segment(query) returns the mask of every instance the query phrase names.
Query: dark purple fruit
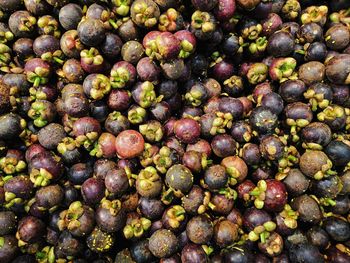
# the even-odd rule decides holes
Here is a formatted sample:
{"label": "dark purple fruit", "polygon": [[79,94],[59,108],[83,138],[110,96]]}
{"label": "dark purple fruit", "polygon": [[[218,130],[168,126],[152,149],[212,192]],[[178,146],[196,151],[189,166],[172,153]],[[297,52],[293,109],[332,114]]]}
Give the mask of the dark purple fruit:
{"label": "dark purple fruit", "polygon": [[149,240],[149,249],[153,255],[159,258],[163,258],[171,256],[177,251],[178,243],[177,237],[169,230],[163,229],[161,229],[152,234],[152,235]]}

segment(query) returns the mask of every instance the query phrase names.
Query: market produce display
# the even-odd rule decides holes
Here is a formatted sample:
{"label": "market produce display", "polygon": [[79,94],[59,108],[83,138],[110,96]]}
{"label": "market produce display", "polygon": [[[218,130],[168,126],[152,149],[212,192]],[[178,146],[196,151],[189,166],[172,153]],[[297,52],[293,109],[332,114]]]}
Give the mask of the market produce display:
{"label": "market produce display", "polygon": [[350,263],[350,0],[0,0],[0,263],[181,263]]}

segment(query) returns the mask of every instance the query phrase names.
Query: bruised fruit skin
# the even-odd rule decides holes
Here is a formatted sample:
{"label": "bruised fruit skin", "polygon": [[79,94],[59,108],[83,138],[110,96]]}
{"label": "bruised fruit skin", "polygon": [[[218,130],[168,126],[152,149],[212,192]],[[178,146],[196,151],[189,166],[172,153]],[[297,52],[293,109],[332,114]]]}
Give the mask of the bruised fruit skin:
{"label": "bruised fruit skin", "polygon": [[173,166],[167,171],[165,181],[169,186],[175,190],[177,190],[184,194],[188,192],[191,188],[193,183],[193,176],[190,170],[184,166],[179,164]]}
{"label": "bruised fruit skin", "polygon": [[291,205],[293,209],[299,213],[299,219],[302,221],[313,224],[316,224],[321,221],[322,217],[322,214],[318,204],[317,203],[313,198],[305,194],[300,196],[293,199]]}
{"label": "bruised fruit skin", "polygon": [[299,79],[303,81],[306,85],[310,85],[314,83],[319,82],[323,80],[325,76],[325,68],[324,64],[321,63],[316,61],[312,61],[304,64],[299,68]]}
{"label": "bruised fruit skin", "polygon": [[119,133],[116,139],[115,145],[117,153],[120,157],[128,159],[129,158],[140,156],[144,149],[144,140],[142,135],[136,131],[132,130],[126,130],[120,133]]}
{"label": "bruised fruit skin", "polygon": [[209,218],[205,215],[201,215],[196,217],[195,217],[190,220],[187,225],[186,232],[188,237],[193,243],[198,244],[202,244],[206,243],[212,238],[213,232],[213,226]]}
{"label": "bruised fruit skin", "polygon": [[155,256],[159,258],[164,258],[170,256],[177,250],[178,242],[176,236],[169,230],[162,229],[157,231],[150,237],[149,242],[149,248],[152,254]]}
{"label": "bruised fruit skin", "polygon": [[84,21],[80,22],[77,28],[78,34],[79,37],[82,43],[88,46],[93,46],[96,44],[100,44],[105,38],[105,30],[101,21],[96,19],[87,19]]}
{"label": "bruised fruit skin", "polygon": [[323,178],[323,177],[331,174],[334,173],[330,170],[332,166],[332,162],[330,161],[325,153],[320,151],[308,151],[303,154],[300,159],[300,168],[303,173],[307,176],[319,180]]}

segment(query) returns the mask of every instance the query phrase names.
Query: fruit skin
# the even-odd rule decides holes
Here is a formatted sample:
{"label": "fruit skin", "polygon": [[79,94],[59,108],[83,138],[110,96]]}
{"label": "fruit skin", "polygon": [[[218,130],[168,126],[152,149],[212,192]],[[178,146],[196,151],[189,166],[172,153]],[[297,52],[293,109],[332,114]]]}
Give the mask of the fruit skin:
{"label": "fruit skin", "polygon": [[207,255],[201,246],[191,243],[187,243],[182,250],[181,255],[181,262],[187,262],[185,263],[194,262],[206,262],[208,261],[208,257]]}
{"label": "fruit skin", "polygon": [[267,52],[275,57],[285,57],[291,54],[294,49],[294,40],[291,34],[282,31],[278,31],[274,33],[273,33],[268,40],[267,48]]}
{"label": "fruit skin", "polygon": [[62,140],[66,135],[63,126],[60,125],[56,123],[51,123],[39,131],[38,138],[39,141],[41,145],[48,149],[55,149],[57,146]]}
{"label": "fruit skin", "polygon": [[69,30],[76,29],[83,15],[83,12],[79,5],[70,3],[64,6],[60,9],[59,16],[59,20],[61,25],[64,29],[68,31]]}
{"label": "fruit skin", "polygon": [[231,222],[232,221],[226,220],[221,220],[215,224],[214,227],[214,236],[213,236],[215,243],[221,247],[225,247],[233,243],[238,237],[238,225]]}
{"label": "fruit skin", "polygon": [[181,119],[175,122],[174,129],[175,135],[183,142],[188,144],[193,143],[195,143],[200,134],[200,128],[199,123],[191,119],[185,118],[186,119]]}
{"label": "fruit skin", "polygon": [[5,235],[3,238],[4,245],[0,248],[0,260],[3,262],[7,263],[14,262],[11,260],[13,260],[18,252],[17,242],[18,242],[15,236],[11,235]]}
{"label": "fruit skin", "polygon": [[224,262],[250,262],[254,261],[254,256],[252,252],[244,247],[232,247],[224,252],[223,257]]}
{"label": "fruit skin", "polygon": [[320,262],[324,262],[322,255],[316,247],[310,244],[304,243],[306,244],[300,244],[291,246],[289,250],[289,254],[295,259],[295,262],[308,262],[313,263]]}
{"label": "fruit skin", "polygon": [[310,184],[310,180],[298,169],[291,169],[288,173],[286,178],[283,181],[289,194],[292,196],[298,196],[306,192]]}
{"label": "fruit skin", "polygon": [[349,238],[350,234],[350,227],[349,223],[341,219],[336,218],[334,217],[330,217],[332,218],[327,218],[324,222],[324,228],[330,236],[331,238],[337,242],[343,242]]}
{"label": "fruit skin", "polygon": [[[131,257],[138,262],[148,262],[155,259],[154,255],[150,252],[149,248],[149,244],[148,240],[144,240],[146,239],[135,242],[130,249]],[[135,262],[130,257],[130,261]]]}
{"label": "fruit skin", "polygon": [[217,0],[191,0],[193,6],[197,9],[203,11],[209,11],[215,7],[219,1]]}
{"label": "fruit skin", "polygon": [[82,43],[88,46],[94,46],[99,44],[103,42],[105,38],[105,30],[101,21],[96,19],[85,19],[87,20],[80,22],[77,28],[78,34],[78,35]]}
{"label": "fruit skin", "polygon": [[16,138],[20,133],[22,129],[21,124],[21,120],[19,115],[12,113],[8,113],[1,116],[0,117],[0,139],[4,140]]}
{"label": "fruit skin", "polygon": [[[320,62],[315,61],[311,61],[300,66],[299,69],[299,79],[303,81],[306,85],[310,85],[319,82],[323,80],[325,76],[325,69],[326,69],[325,65]],[[332,68],[331,63],[328,70],[329,74],[328,72],[328,79],[331,73],[329,72]]]}
{"label": "fruit skin", "polygon": [[140,156],[144,149],[144,143],[145,143],[142,135],[138,132],[134,130],[125,130],[118,134],[116,138],[115,145],[117,153],[121,158],[125,158],[128,159]]}
{"label": "fruit skin", "polygon": [[176,252],[178,244],[176,243],[178,242],[176,237],[170,230],[162,229],[158,230],[154,233],[152,235],[149,240],[149,248],[152,254],[157,257],[159,258],[163,258],[168,257],[172,255]]}
{"label": "fruit skin", "polygon": [[[299,163],[301,171],[307,176],[318,180],[324,176],[324,170],[326,173],[329,168],[330,169],[332,165],[328,157],[324,152],[311,150],[312,151],[306,152],[300,157],[300,161]],[[322,166],[328,168],[328,169],[323,168],[322,167]]]}
{"label": "fruit skin", "polygon": [[[253,128],[254,129],[260,133],[265,134],[271,133],[277,126],[278,122],[277,115],[272,112],[269,108],[262,106],[255,108],[252,112],[249,119],[251,124]],[[263,119],[268,119],[272,121],[266,124],[263,124]]]}
{"label": "fruit skin", "polygon": [[260,2],[260,0],[237,0],[237,4],[245,10],[251,10],[255,8]]}
{"label": "fruit skin", "polygon": [[4,227],[1,229],[0,234],[2,236],[12,234],[15,229],[17,222],[15,213],[14,213],[11,211],[3,211],[1,212],[0,213],[0,222]]}
{"label": "fruit skin", "polygon": [[206,243],[212,238],[214,229],[213,230],[213,225],[209,218],[205,215],[199,215],[201,216],[194,217],[187,223],[186,232],[188,237],[193,243],[198,244],[204,244]]}
{"label": "fruit skin", "polygon": [[349,157],[350,149],[349,145],[340,141],[332,141],[326,146],[325,151],[325,152],[332,162],[337,166],[342,166],[346,165],[349,161]]}
{"label": "fruit skin", "polygon": [[346,66],[350,61],[350,55],[348,54],[341,54],[335,56],[329,60],[326,64],[326,68],[325,69],[326,75],[329,81],[335,84],[350,84],[350,70]]}
{"label": "fruit skin", "polygon": [[302,221],[313,224],[316,224],[321,221],[322,217],[321,211],[319,206],[315,200],[311,197],[305,194],[304,194],[293,199],[291,203],[292,208],[299,213],[299,219]]}
{"label": "fruit skin", "polygon": [[218,3],[214,10],[214,13],[217,19],[221,21],[225,21],[230,19],[234,14],[236,9],[236,4],[235,0],[218,0]]}
{"label": "fruit skin", "polygon": [[179,190],[180,192],[184,194],[188,192],[191,188],[193,183],[193,176],[190,170],[186,167],[180,164],[176,164],[169,168],[166,174],[165,180],[166,184],[175,190]]}
{"label": "fruit skin", "polygon": [[267,189],[265,194],[266,196],[264,202],[264,207],[267,211],[276,212],[283,210],[284,205],[287,203],[287,192],[285,187],[284,184],[276,180],[268,180],[266,181],[267,185]]}

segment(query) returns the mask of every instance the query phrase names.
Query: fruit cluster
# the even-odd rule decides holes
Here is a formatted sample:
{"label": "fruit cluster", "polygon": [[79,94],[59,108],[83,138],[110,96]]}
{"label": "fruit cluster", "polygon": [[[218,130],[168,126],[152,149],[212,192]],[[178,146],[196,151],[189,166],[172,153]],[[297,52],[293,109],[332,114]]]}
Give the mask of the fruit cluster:
{"label": "fruit cluster", "polygon": [[350,262],[350,0],[0,0],[0,263],[149,263],[153,262],[170,263],[293,263]]}

